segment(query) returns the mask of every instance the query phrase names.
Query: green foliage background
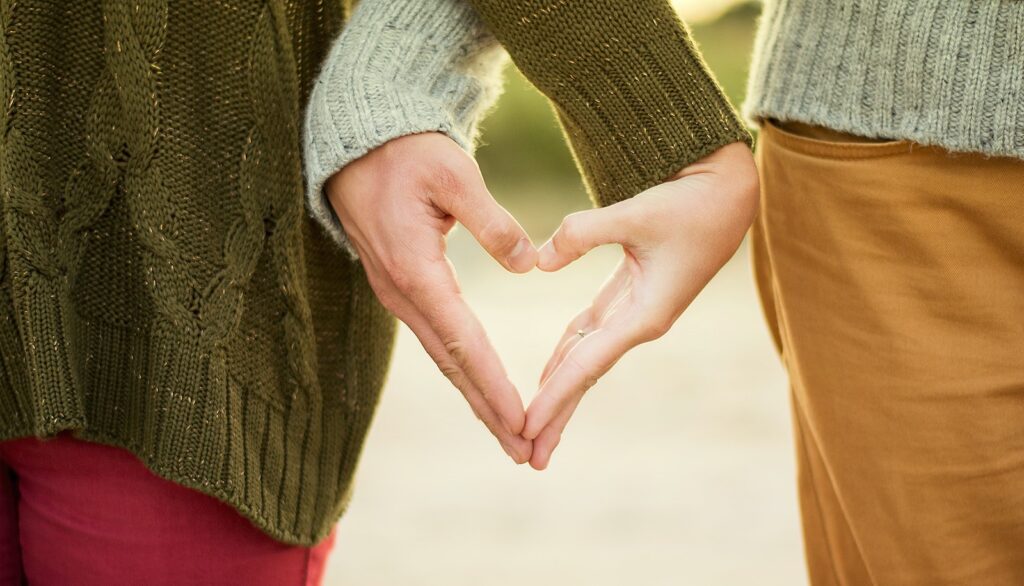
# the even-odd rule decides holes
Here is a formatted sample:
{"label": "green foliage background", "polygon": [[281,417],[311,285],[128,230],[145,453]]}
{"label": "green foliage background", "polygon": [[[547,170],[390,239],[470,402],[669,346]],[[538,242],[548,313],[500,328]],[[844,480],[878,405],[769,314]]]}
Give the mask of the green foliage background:
{"label": "green foliage background", "polygon": [[[477,157],[489,185],[497,197],[523,224],[535,239],[546,237],[566,213],[590,206],[564,139],[548,103],[511,64],[507,69],[505,91],[496,108],[486,120]],[[705,59],[733,103],[738,107],[744,99],[746,78],[757,18],[760,8],[757,2],[736,5],[716,20],[692,26],[691,31]]]}

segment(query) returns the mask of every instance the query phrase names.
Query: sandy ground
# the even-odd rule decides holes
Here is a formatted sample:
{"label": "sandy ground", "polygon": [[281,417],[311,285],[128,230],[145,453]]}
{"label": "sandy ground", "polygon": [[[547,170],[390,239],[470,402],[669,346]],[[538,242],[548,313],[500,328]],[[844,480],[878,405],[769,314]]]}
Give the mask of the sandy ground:
{"label": "sandy ground", "polygon": [[[583,401],[547,471],[541,473],[512,464],[429,360],[409,330],[401,331],[390,378],[359,469],[354,501],[340,525],[325,584],[366,586],[559,585],[805,585],[796,502],[793,458],[785,380],[761,318],[745,246],[665,338],[634,350]],[[489,261],[463,231],[453,236],[451,257],[459,269],[466,297],[480,317],[526,401],[534,394],[537,376],[566,323],[584,305],[616,263],[619,250],[607,246],[558,274],[507,275]]]}

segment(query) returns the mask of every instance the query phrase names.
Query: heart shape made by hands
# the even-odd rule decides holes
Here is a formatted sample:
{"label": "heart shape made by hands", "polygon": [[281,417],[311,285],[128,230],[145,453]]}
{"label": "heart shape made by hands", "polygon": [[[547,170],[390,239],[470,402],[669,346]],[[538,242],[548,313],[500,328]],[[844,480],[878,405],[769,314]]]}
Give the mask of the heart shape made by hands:
{"label": "heart shape made by hands", "polygon": [[[662,336],[717,271],[736,250],[752,220],[758,201],[757,176],[749,148],[741,141],[722,148],[668,180],[626,200],[566,216],[549,241],[537,252],[519,223],[492,197],[475,162],[450,139],[435,132],[394,138],[330,177],[324,189],[351,246],[360,258],[368,280],[381,303],[413,331],[428,354],[465,397],[470,406],[515,461],[543,469],[583,394],[632,347]],[[568,324],[541,376],[539,391],[526,409],[478,318],[465,301],[447,250],[447,236],[456,223],[461,223],[492,259],[511,272],[557,271],[604,244],[621,244],[621,260],[589,305]]]}

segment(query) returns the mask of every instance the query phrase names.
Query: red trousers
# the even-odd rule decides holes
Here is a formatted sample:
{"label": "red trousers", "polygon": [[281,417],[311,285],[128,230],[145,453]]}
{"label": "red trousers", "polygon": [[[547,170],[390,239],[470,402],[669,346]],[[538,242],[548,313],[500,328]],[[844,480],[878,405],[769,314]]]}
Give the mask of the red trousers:
{"label": "red trousers", "polygon": [[334,541],[335,533],[313,548],[286,545],[272,539],[230,507],[217,499],[153,475],[130,451],[77,439],[65,432],[50,440],[26,438],[0,442],[0,586],[113,585],[229,584],[299,586],[319,584],[327,556]]}

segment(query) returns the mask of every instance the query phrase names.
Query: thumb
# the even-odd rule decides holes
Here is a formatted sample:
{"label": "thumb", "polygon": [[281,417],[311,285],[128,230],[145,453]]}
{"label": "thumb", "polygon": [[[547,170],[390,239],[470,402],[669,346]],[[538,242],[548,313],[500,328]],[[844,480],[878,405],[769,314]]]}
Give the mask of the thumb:
{"label": "thumb", "polygon": [[466,177],[455,193],[448,193],[444,199],[445,211],[457,219],[492,257],[508,270],[517,273],[529,272],[537,265],[537,251],[526,232],[510,213],[497,202],[484,183],[482,176]]}
{"label": "thumb", "polygon": [[626,200],[606,207],[572,213],[565,217],[552,237],[540,248],[538,267],[544,271],[553,271],[561,269],[596,247],[604,244],[617,243],[628,245],[632,235],[630,227],[634,224],[630,221],[629,214],[632,201]]}

